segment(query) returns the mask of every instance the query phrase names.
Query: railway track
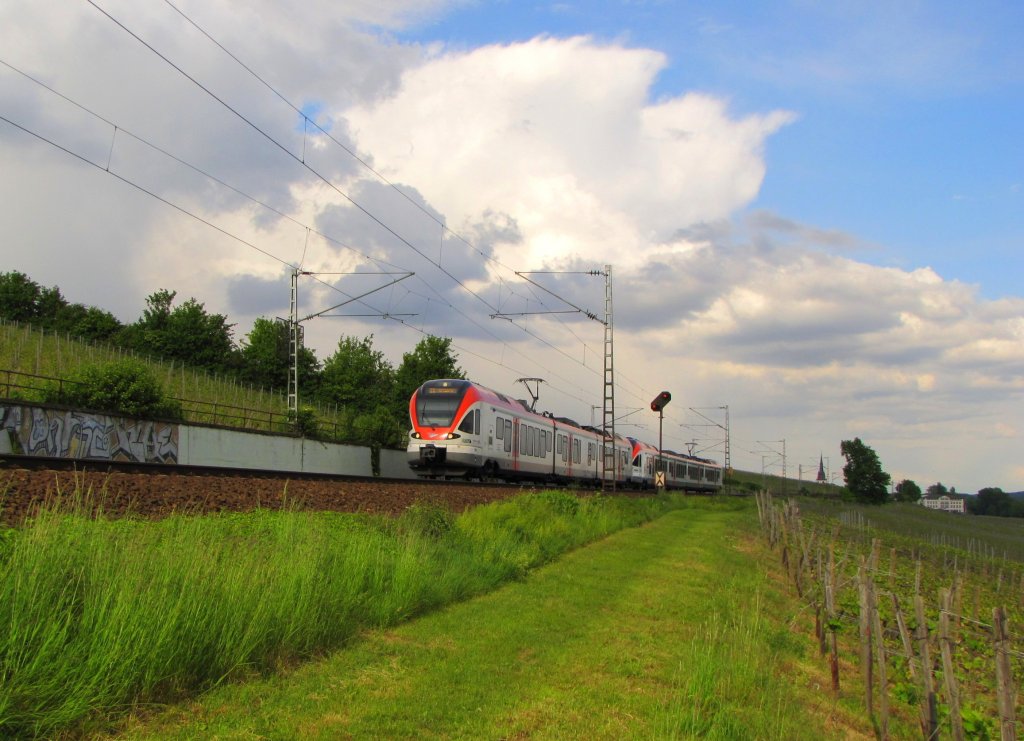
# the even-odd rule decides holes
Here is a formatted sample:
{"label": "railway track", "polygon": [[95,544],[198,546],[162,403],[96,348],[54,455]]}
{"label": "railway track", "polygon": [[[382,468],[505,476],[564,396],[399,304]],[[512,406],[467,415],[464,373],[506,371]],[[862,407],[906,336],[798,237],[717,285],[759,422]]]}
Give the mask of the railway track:
{"label": "railway track", "polygon": [[236,469],[220,469],[167,465],[37,458],[24,456],[0,456],[0,523],[16,526],[46,503],[80,507],[89,512],[115,517],[131,516],[158,518],[177,512],[202,513],[290,507],[312,510],[398,514],[416,502],[440,504],[456,511],[516,495],[524,489],[515,485],[471,482],[392,479]]}

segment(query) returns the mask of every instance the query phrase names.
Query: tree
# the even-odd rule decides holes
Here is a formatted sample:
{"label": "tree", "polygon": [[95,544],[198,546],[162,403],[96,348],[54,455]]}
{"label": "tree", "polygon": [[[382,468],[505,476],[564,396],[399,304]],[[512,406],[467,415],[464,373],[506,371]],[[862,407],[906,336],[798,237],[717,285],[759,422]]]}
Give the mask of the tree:
{"label": "tree", "polygon": [[976,496],[967,500],[968,509],[972,514],[1005,517],[1013,516],[1014,507],[1012,498],[997,486],[980,489]]}
{"label": "tree", "polygon": [[914,503],[920,501],[922,494],[922,490],[913,480],[905,479],[896,485],[895,489],[897,501]]}
{"label": "tree", "polygon": [[411,353],[404,353],[402,361],[395,373],[395,382],[396,404],[401,405],[403,418],[407,413],[407,405],[414,391],[427,380],[436,379],[465,379],[464,371],[457,365],[458,357],[451,352],[452,339],[430,336],[421,339]]}
{"label": "tree", "polygon": [[888,490],[891,480],[890,475],[884,472],[877,455],[874,450],[862,442],[858,437],[851,441],[847,440],[841,442],[841,452],[847,462],[843,469],[844,477],[847,488],[858,502],[880,504],[887,502]]}
{"label": "tree", "polygon": [[142,317],[122,335],[136,349],[167,359],[179,360],[191,365],[216,371],[227,366],[234,349],[232,338],[232,326],[224,315],[207,313],[203,304],[191,298],[177,307],[172,307],[176,292],[161,289],[146,298],[147,306]]}
{"label": "tree", "polygon": [[0,318],[16,321],[25,322],[32,321],[38,318],[38,303],[41,287],[22,272],[13,271],[0,274]]}
{"label": "tree", "polygon": [[[290,370],[290,327],[288,323],[259,317],[255,321],[240,350],[241,374],[247,381],[269,388],[287,389]],[[302,347],[298,356],[298,378],[301,397],[305,398],[315,393],[319,385],[319,362],[314,352],[308,348]]]}
{"label": "tree", "polygon": [[384,357],[382,352],[373,348],[373,334],[363,338],[344,336],[339,339],[338,349],[325,360],[321,374],[320,395],[321,400],[343,407],[354,415],[371,414],[382,408],[387,408],[392,392],[394,373],[391,365]]}
{"label": "tree", "polygon": [[926,491],[928,497],[937,497],[947,495],[950,491],[940,482],[930,485]]}
{"label": "tree", "polygon": [[87,307],[82,304],[76,303],[66,307],[58,318],[58,325],[73,335],[92,341],[107,341],[113,338],[123,327],[122,323],[111,313],[92,306]]}

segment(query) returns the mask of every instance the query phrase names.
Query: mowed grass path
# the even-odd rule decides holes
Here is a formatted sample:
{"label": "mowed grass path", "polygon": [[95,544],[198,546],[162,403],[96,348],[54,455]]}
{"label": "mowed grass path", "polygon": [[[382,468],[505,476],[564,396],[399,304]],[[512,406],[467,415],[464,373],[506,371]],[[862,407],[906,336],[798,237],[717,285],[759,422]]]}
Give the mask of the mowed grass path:
{"label": "mowed grass path", "polygon": [[675,511],[643,527],[620,532],[530,574],[526,580],[388,630],[366,632],[348,648],[280,675],[219,688],[199,700],[126,725],[123,738],[240,739],[449,738],[621,739],[626,738],[822,738],[835,735],[804,709],[798,680],[786,678],[806,649],[806,639],[790,632],[784,621],[793,614],[793,604],[767,577],[752,537],[750,508],[713,506]]}

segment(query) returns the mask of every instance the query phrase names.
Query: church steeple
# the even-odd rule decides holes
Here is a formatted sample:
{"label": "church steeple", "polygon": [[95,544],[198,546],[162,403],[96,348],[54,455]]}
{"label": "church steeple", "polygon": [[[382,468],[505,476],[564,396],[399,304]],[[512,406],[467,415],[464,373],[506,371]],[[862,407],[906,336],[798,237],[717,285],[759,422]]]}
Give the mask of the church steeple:
{"label": "church steeple", "polygon": [[819,469],[817,475],[816,481],[820,483],[826,483],[827,481],[825,472],[823,464],[823,455],[821,455],[819,461]]}

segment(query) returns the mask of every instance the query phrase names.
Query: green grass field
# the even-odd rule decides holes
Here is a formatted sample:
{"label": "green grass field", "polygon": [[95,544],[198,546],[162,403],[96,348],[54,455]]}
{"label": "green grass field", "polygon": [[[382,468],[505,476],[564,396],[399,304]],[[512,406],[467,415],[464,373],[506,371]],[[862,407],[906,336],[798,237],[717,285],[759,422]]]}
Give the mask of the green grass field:
{"label": "green grass field", "polygon": [[433,506],[415,506],[397,520],[330,513],[275,512],[206,516],[173,516],[159,522],[93,519],[75,512],[51,511],[0,539],[0,737],[50,737],[61,731],[101,727],[128,708],[175,700],[252,673],[273,671],[279,664],[304,659],[345,644],[363,629],[397,624],[409,618],[491,590],[583,544],[693,504],[679,495],[641,498],[595,496],[583,499],[557,492],[541,492],[479,507],[456,517]]}
{"label": "green grass field", "polygon": [[131,739],[533,738],[538,739],[707,738],[716,739],[822,739],[841,729],[859,735],[867,729],[839,705],[807,696],[804,669],[810,642],[787,625],[798,607],[779,587],[751,548],[753,520],[749,501],[700,499],[642,527],[621,532],[572,553],[510,585],[393,628],[365,631],[349,647],[290,671],[217,688],[199,700],[135,718],[119,735]]}

